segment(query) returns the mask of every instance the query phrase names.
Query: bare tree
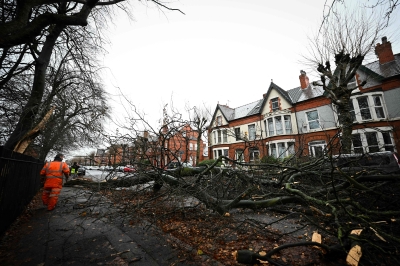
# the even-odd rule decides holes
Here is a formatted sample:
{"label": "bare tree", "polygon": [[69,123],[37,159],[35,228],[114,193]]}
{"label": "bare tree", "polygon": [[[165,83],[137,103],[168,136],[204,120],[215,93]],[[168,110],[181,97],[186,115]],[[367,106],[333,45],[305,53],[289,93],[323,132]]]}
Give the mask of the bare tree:
{"label": "bare tree", "polygon": [[[366,13],[365,10],[357,10],[353,12],[349,11],[342,13],[334,12],[326,19],[319,32],[314,37],[310,39],[310,55],[305,57],[308,64],[320,74],[321,82],[314,85],[320,85],[325,90],[326,96],[330,98],[337,108],[342,134],[342,149],[344,153],[349,153],[351,148],[351,135],[353,122],[350,110],[350,97],[353,91],[359,87],[365,85],[366,80],[357,82],[355,76],[357,71],[362,64],[364,59],[371,51],[385,28],[385,24],[381,17]],[[335,64],[335,68],[331,64],[332,60]]]}
{"label": "bare tree", "polygon": [[[43,97],[46,86],[46,74],[54,51],[63,37],[65,42],[71,44],[78,44],[80,40],[75,38],[79,32],[90,35],[101,50],[102,40],[99,30],[104,26],[103,20],[112,15],[111,6],[123,9],[129,14],[128,8],[122,4],[123,0],[111,1],[88,0],[86,1],[52,1],[5,1],[0,8],[2,15],[0,23],[0,45],[4,56],[9,56],[14,46],[21,46],[20,55],[24,55],[28,46],[35,65],[32,85],[27,93],[27,100],[21,111],[17,122],[4,146],[9,149],[14,149],[17,143],[24,138],[33,137],[29,132],[48,110],[42,109]],[[4,78],[2,81],[4,85],[11,76],[17,73],[15,69],[22,61],[20,56],[16,55],[6,73],[2,74]],[[160,8],[170,9],[159,1],[150,1]],[[90,60],[85,63],[90,66]],[[74,26],[86,26],[84,27],[72,27]]]}

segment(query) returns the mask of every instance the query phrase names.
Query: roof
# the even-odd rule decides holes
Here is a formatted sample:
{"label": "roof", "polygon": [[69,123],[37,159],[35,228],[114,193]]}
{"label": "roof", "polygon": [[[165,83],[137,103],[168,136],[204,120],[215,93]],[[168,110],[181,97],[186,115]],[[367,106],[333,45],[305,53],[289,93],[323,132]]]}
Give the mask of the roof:
{"label": "roof", "polygon": [[[324,91],[322,87],[312,83],[305,89],[298,87],[285,91],[273,82],[271,82],[267,92],[264,97],[264,98],[236,108],[231,108],[225,105],[217,105],[217,109],[219,108],[227,121],[231,121],[256,114],[260,114],[261,111],[266,102],[270,93],[273,89],[277,90],[289,103],[294,104],[319,97],[324,96]],[[400,54],[394,54],[395,60],[381,65],[378,60],[360,67],[360,70],[365,72],[379,82],[383,79],[392,77],[400,74]]]}
{"label": "roof", "polygon": [[227,106],[218,104],[217,108],[219,108],[227,120],[230,121],[245,117],[256,114],[260,114],[261,110],[263,99],[235,108],[231,108]]}
{"label": "roof", "polygon": [[365,65],[364,67],[372,71],[378,75],[384,78],[387,78],[398,75],[400,74],[400,54],[396,54],[395,56],[394,54],[395,59],[394,61],[388,62],[384,64],[380,64],[378,60],[371,63]]}

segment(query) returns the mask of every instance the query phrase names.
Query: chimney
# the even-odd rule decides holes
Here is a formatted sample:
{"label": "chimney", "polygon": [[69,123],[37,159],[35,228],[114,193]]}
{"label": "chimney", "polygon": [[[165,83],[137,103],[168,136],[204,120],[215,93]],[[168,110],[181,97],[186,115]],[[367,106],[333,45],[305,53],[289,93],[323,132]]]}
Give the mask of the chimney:
{"label": "chimney", "polygon": [[391,45],[391,43],[387,41],[387,37],[382,37],[382,44],[378,43],[375,48],[375,53],[378,57],[379,59],[379,63],[382,64],[389,62],[394,61],[394,57]]}
{"label": "chimney", "polygon": [[146,129],[143,133],[143,137],[144,139],[148,139],[149,137],[149,133]]}
{"label": "chimney", "polygon": [[300,81],[301,89],[305,89],[309,87],[309,78],[307,76],[305,71],[302,70],[300,71],[301,75],[299,77]]}

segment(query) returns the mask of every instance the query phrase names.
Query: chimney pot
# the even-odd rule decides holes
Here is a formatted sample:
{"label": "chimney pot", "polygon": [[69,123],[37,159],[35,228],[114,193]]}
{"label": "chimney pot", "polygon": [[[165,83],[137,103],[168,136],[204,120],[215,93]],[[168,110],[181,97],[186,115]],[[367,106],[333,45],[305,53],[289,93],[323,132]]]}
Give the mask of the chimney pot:
{"label": "chimney pot", "polygon": [[300,81],[301,89],[305,89],[309,87],[309,78],[307,76],[305,71],[302,70],[300,71],[301,75],[299,77]]}
{"label": "chimney pot", "polygon": [[375,54],[378,56],[380,64],[383,64],[389,62],[394,61],[394,55],[392,49],[391,44],[388,40],[387,42],[387,37],[385,36],[386,37],[382,37],[382,44],[380,44],[378,43],[375,48]]}

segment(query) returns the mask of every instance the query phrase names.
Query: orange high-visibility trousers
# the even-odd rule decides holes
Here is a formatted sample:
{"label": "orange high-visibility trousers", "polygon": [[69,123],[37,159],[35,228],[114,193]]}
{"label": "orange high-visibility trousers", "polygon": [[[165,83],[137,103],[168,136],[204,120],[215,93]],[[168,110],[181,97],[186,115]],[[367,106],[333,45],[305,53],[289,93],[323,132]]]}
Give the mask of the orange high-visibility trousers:
{"label": "orange high-visibility trousers", "polygon": [[45,165],[41,171],[41,176],[46,176],[46,180],[44,186],[42,196],[43,205],[47,205],[47,208],[49,211],[54,209],[57,203],[62,187],[63,178],[63,174],[69,174],[69,169],[67,163],[57,161],[53,161]]}
{"label": "orange high-visibility trousers", "polygon": [[57,204],[58,198],[62,188],[62,180],[61,178],[60,183],[57,187],[54,183],[52,186],[50,186],[46,187],[46,183],[43,189],[42,198],[43,204],[46,205],[48,210],[53,210]]}

